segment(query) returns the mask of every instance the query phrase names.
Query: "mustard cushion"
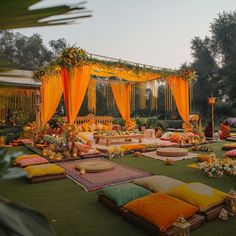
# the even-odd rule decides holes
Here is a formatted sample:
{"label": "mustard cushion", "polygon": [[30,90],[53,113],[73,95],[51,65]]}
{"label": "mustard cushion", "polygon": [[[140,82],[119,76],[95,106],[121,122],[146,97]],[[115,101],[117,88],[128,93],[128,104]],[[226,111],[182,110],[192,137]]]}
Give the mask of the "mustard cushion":
{"label": "mustard cushion", "polygon": [[130,202],[123,206],[126,209],[135,215],[153,225],[157,226],[162,232],[165,231],[172,226],[172,225],[178,218],[181,214],[186,219],[190,217],[199,210],[198,208],[185,202],[162,193],[154,193],[144,197],[134,200]]}
{"label": "mustard cushion", "polygon": [[128,151],[140,149],[144,149],[146,147],[144,145],[140,144],[124,144],[120,146],[122,148]]}
{"label": "mustard cushion", "polygon": [[171,189],[179,186],[184,184],[184,182],[166,176],[162,176],[160,175],[158,176],[150,176],[142,178],[137,179],[132,182],[135,183],[135,184],[143,187],[153,192],[163,192],[163,193],[167,192]]}
{"label": "mustard cushion", "polygon": [[42,165],[37,165],[29,166],[23,169],[27,172],[29,178],[31,178],[35,177],[49,175],[62,174],[66,171],[63,168],[55,164],[40,164]]}
{"label": "mustard cushion", "polygon": [[206,211],[210,208],[214,206],[218,205],[224,202],[227,196],[227,194],[202,183],[188,183],[190,184],[185,184],[170,190],[168,193],[169,194],[177,198],[185,201],[190,203],[195,206],[199,207],[200,211]]}

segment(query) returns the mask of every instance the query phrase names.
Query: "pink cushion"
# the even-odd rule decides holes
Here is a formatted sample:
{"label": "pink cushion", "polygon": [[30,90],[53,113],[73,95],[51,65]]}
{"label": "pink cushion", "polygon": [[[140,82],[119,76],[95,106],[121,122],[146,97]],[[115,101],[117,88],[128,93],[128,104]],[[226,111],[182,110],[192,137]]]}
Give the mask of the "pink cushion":
{"label": "pink cushion", "polygon": [[155,131],[152,129],[146,129],[144,132],[144,133],[143,137],[146,138],[155,138]]}
{"label": "pink cushion", "polygon": [[225,156],[230,157],[236,157],[236,149],[232,149],[234,150],[227,151],[225,154]]}
{"label": "pink cushion", "polygon": [[16,163],[18,164],[22,167],[24,167],[32,165],[40,164],[44,164],[49,162],[48,160],[40,156],[36,157],[34,157],[20,160]]}
{"label": "pink cushion", "polygon": [[92,147],[86,144],[84,144],[77,142],[75,144],[78,151],[81,152],[87,153],[91,148]]}

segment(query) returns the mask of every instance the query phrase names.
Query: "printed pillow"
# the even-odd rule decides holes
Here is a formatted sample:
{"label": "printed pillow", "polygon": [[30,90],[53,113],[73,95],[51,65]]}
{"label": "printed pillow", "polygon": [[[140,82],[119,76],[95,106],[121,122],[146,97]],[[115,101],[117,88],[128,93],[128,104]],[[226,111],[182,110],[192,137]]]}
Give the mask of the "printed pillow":
{"label": "printed pillow", "polygon": [[90,125],[89,128],[91,132],[94,132],[96,128],[96,124],[94,123]]}
{"label": "printed pillow", "polygon": [[149,195],[142,198],[137,199],[128,203],[123,207],[133,214],[153,225],[157,226],[162,232],[166,231],[167,229],[171,227],[173,223],[177,220],[180,215],[183,215],[184,218],[187,219],[195,214],[198,210],[198,208],[185,202],[162,193],[154,193]]}
{"label": "printed pillow", "polygon": [[91,145],[90,147],[89,145],[78,142],[75,142],[75,146],[79,152],[83,152],[86,153],[90,150],[88,149],[91,149]]}
{"label": "printed pillow", "polygon": [[236,149],[232,149],[234,150],[228,151],[224,154],[226,155],[224,156],[231,157],[236,157]]}
{"label": "printed pillow", "polygon": [[108,187],[98,191],[98,194],[102,194],[104,195],[111,200],[119,207],[120,207],[129,202],[135,199],[143,197],[151,193],[150,191],[134,184],[130,183],[128,183],[124,184],[118,185],[114,187]]}
{"label": "printed pillow", "polygon": [[41,164],[43,165],[39,165],[29,166],[23,169],[27,172],[29,178],[31,178],[41,176],[50,175],[61,174],[65,173],[65,170],[61,167],[55,164]]}
{"label": "printed pillow", "polygon": [[84,132],[89,132],[89,124],[88,123],[84,123],[82,126]]}
{"label": "printed pillow", "polygon": [[82,125],[78,125],[78,130],[79,132],[83,132],[83,128]]}
{"label": "printed pillow", "polygon": [[160,192],[165,193],[169,191],[170,189],[175,188],[179,186],[184,184],[184,182],[168,177],[159,175],[160,176],[150,176],[134,180],[133,183],[143,187],[153,192]]}
{"label": "printed pillow", "polygon": [[22,167],[30,166],[31,165],[44,164],[49,162],[48,160],[40,156],[35,157],[29,158],[18,160],[17,163],[18,164]]}
{"label": "printed pillow", "polygon": [[191,183],[187,184],[184,184],[176,188],[170,190],[168,193],[172,196],[190,203],[195,206],[199,207],[200,211],[204,212],[205,211],[212,207],[220,204],[224,202],[227,196],[227,194],[202,183]]}
{"label": "printed pillow", "polygon": [[34,154],[32,155],[22,155],[18,156],[15,160],[16,163],[18,164],[19,161],[25,159],[37,157],[41,157],[38,155]]}
{"label": "printed pillow", "polygon": [[96,125],[96,130],[98,131],[102,131],[103,127],[103,125],[99,123]]}

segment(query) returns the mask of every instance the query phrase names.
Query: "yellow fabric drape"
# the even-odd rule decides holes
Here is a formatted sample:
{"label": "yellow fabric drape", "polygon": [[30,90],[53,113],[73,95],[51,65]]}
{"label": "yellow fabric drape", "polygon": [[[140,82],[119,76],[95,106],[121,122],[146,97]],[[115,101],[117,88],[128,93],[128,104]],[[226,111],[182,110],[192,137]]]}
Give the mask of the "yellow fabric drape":
{"label": "yellow fabric drape", "polygon": [[126,121],[130,120],[130,108],[131,90],[131,85],[126,83],[112,83],[111,85],[115,100],[119,111],[123,119]]}
{"label": "yellow fabric drape", "polygon": [[115,76],[123,79],[128,81],[137,82],[143,82],[152,80],[156,79],[161,78],[161,75],[157,73],[145,72],[135,73],[132,71],[126,69],[120,68],[112,68],[104,66],[98,65],[92,65],[92,69],[91,73],[94,75],[101,77],[108,77]]}
{"label": "yellow fabric drape", "polygon": [[185,122],[189,122],[189,91],[188,80],[172,76],[174,77],[169,77],[167,81],[173,95],[174,96],[177,108],[181,117]]}
{"label": "yellow fabric drape", "polygon": [[41,87],[42,108],[41,112],[41,116],[42,124],[44,124],[50,120],[54,113],[60,101],[60,97],[61,99],[63,89],[61,77],[59,74],[56,74],[49,77],[43,79]]}
{"label": "yellow fabric drape", "polygon": [[73,124],[79,111],[86,93],[87,88],[89,83],[91,71],[91,67],[88,65],[87,65],[80,67],[76,67],[69,73],[67,69],[65,68],[62,69],[62,77],[64,93],[64,97],[65,101],[67,116],[69,124]]}

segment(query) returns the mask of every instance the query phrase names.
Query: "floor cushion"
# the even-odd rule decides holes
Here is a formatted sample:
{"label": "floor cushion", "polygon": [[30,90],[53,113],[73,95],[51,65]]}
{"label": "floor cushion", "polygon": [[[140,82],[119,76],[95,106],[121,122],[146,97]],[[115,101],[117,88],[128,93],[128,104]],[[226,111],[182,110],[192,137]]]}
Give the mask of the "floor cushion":
{"label": "floor cushion", "polygon": [[128,151],[135,150],[143,149],[146,147],[144,145],[140,144],[124,144],[120,146],[122,148]]}
{"label": "floor cushion", "polygon": [[117,164],[101,160],[94,160],[92,161],[85,161],[80,163],[75,166],[76,169],[80,171],[81,169],[88,173],[95,173],[109,171],[113,170]]}
{"label": "floor cushion", "polygon": [[144,197],[145,196],[152,193],[150,191],[146,189],[131,183],[125,183],[127,184],[123,184],[112,187],[108,187],[98,191],[98,194],[103,195],[104,195],[111,200],[119,207],[120,207],[129,202],[138,198]]}
{"label": "floor cushion", "polygon": [[225,154],[225,156],[230,157],[236,157],[236,149],[232,149],[234,150],[227,151]]}
{"label": "floor cushion", "polygon": [[209,186],[201,183],[188,183],[190,184],[185,184],[170,190],[168,194],[177,198],[185,201],[191,203],[191,204],[196,206],[203,212],[214,206],[218,205],[224,202],[227,196],[227,194]]}
{"label": "floor cushion", "polygon": [[48,163],[50,162],[46,159],[40,156],[36,156],[36,157],[27,158],[25,159],[17,160],[17,162],[16,163],[22,167],[30,166],[31,165],[35,165]]}
{"label": "floor cushion", "polygon": [[82,152],[87,153],[91,148],[91,146],[89,145],[78,142],[75,142],[75,146],[79,152]]}
{"label": "floor cushion", "polygon": [[33,154],[31,155],[21,155],[17,157],[16,156],[15,162],[18,163],[18,161],[25,159],[36,157],[39,157],[41,155]]}
{"label": "floor cushion", "polygon": [[29,166],[23,169],[27,172],[29,178],[31,178],[41,176],[52,175],[61,174],[65,173],[65,170],[61,167],[55,164],[44,164],[40,165],[37,165]]}
{"label": "floor cushion", "polygon": [[162,156],[175,157],[184,156],[188,155],[188,150],[186,149],[180,148],[168,147],[166,148],[158,148],[156,152],[156,154]]}
{"label": "floor cushion", "polygon": [[225,151],[236,149],[236,143],[232,143],[228,144],[224,144],[222,147],[222,150],[227,150]]}
{"label": "floor cushion", "polygon": [[153,192],[163,192],[163,193],[167,192],[171,189],[179,186],[183,184],[184,184],[184,182],[165,176],[157,175],[159,176],[151,176],[137,179],[133,181],[133,183],[143,187]]}
{"label": "floor cushion", "polygon": [[154,193],[147,196],[135,200],[130,202],[123,206],[126,209],[133,214],[141,218],[149,223],[154,225],[160,229],[160,231],[165,231],[172,226],[172,225],[178,218],[181,214],[186,219],[194,215],[198,210],[198,208],[192,205],[181,200],[175,198],[163,193]]}

